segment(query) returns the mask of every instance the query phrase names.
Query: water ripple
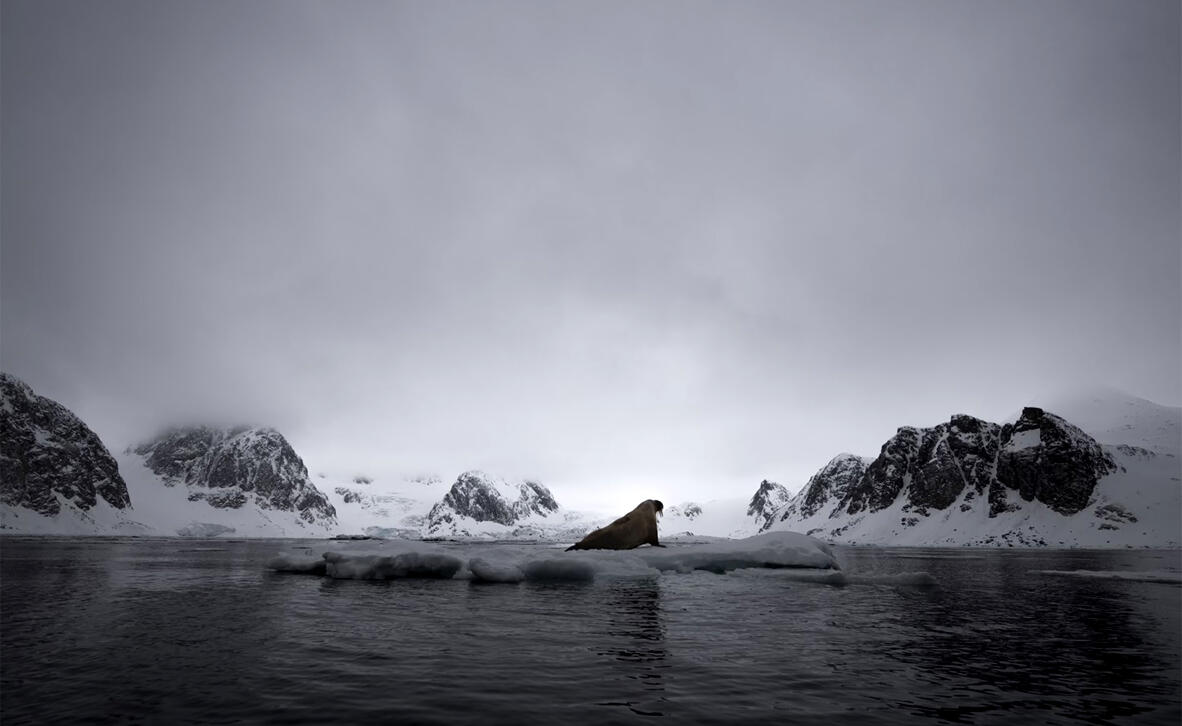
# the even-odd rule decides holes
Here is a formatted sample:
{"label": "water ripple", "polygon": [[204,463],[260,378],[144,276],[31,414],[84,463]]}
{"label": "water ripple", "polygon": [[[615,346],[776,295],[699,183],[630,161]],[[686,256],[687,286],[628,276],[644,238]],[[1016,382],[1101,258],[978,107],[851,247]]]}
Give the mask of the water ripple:
{"label": "water ripple", "polygon": [[[218,542],[216,549],[179,541],[63,540],[6,538],[0,551],[0,709],[4,723],[341,723],[395,720],[406,723],[716,723],[753,722],[832,723],[1179,723],[1180,588],[1128,578],[1048,577],[1037,570],[1177,571],[1178,552],[974,552],[970,559],[949,551],[842,549],[842,582],[789,573],[671,574],[620,582],[538,583],[483,588],[463,580],[372,582],[275,575],[262,566],[279,547],[273,542]],[[923,572],[937,585],[920,586]]]}

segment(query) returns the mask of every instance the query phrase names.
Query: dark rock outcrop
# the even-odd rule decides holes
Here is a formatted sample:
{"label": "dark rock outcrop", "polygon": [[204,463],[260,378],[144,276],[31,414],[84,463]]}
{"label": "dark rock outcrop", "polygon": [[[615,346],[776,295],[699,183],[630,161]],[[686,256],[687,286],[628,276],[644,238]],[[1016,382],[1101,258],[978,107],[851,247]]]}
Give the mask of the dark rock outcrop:
{"label": "dark rock outcrop", "polygon": [[929,428],[903,427],[883,446],[878,457],[868,466],[861,482],[850,488],[842,501],[842,508],[852,515],[864,510],[875,511],[888,507],[906,490],[907,504],[922,511],[945,509],[957,500],[966,486],[972,487],[979,495],[991,482],[1001,426],[968,416],[955,415],[948,423]]}
{"label": "dark rock outcrop", "polygon": [[358,491],[352,490],[346,487],[336,487],[334,491],[341,497],[345,503],[360,503],[367,500],[366,496]]}
{"label": "dark rock outcrop", "polygon": [[879,456],[868,468],[862,481],[847,494],[841,506],[849,514],[878,511],[891,505],[901,495],[906,497],[906,509],[922,514],[945,509],[965,496],[966,502],[987,493],[992,517],[1012,508],[1011,491],[1027,501],[1037,500],[1064,514],[1072,514],[1085,508],[1098,479],[1116,468],[1113,461],[1092,438],[1059,417],[1036,408],[1026,408],[1017,422],[1002,426],[964,415],[953,416],[949,423],[922,429],[903,427],[883,447]]}
{"label": "dark rock outcrop", "polygon": [[85,512],[95,506],[100,498],[115,508],[124,509],[130,506],[130,497],[115,460],[96,434],[68,409],[52,400],[34,393],[30,387],[11,375],[0,373],[0,500],[7,505],[25,507],[45,516],[57,515],[61,509],[58,495]]}
{"label": "dark rock outcrop", "polygon": [[273,429],[240,427],[228,430],[205,427],[175,429],[133,448],[134,452],[144,457],[145,465],[162,478],[166,485],[182,484],[190,488],[190,501],[204,501],[215,507],[238,509],[252,502],[261,508],[294,512],[307,523],[335,523],[336,513],[326,496],[311,483],[304,463],[281,434]]}
{"label": "dark rock outcrop", "polygon": [[1007,424],[1001,434],[1002,450],[998,460],[997,478],[1027,501],[1038,500],[1061,514],[1073,514],[1086,507],[1097,480],[1118,468],[1111,456],[1105,452],[1097,442],[1078,428],[1059,417],[1037,408],[1028,407],[1014,424]]}
{"label": "dark rock outcrop", "polygon": [[548,488],[538,482],[526,481],[513,485],[494,481],[479,471],[469,471],[460,475],[444,497],[432,507],[427,518],[427,534],[437,535],[455,527],[461,518],[510,526],[517,524],[519,520],[533,515],[546,516],[558,511],[559,506]]}
{"label": "dark rock outcrop", "polygon": [[520,489],[521,493],[519,498],[514,504],[513,511],[519,517],[527,516],[532,513],[542,516],[546,516],[558,510],[559,506],[549,489],[537,482],[526,480],[521,485]]}
{"label": "dark rock outcrop", "polygon": [[452,521],[452,516],[469,518],[479,522],[493,522],[507,526],[513,524],[516,518],[512,510],[511,504],[505,500],[492,484],[479,472],[465,472],[459,476],[442,500],[433,507],[428,516],[429,522],[433,524],[440,520]]}
{"label": "dark rock outcrop", "polygon": [[759,531],[764,531],[771,524],[776,514],[791,498],[786,488],[779,484],[764,479],[747,506],[747,516],[759,523]]}
{"label": "dark rock outcrop", "polygon": [[1099,479],[1118,468],[1112,459],[1094,439],[1061,418],[1037,408],[1026,408],[1017,422],[1003,426],[965,415],[954,415],[949,422],[928,428],[903,427],[883,445],[879,455],[867,466],[860,458],[842,454],[813,476],[803,490],[777,513],[777,521],[802,521],[831,506],[828,518],[872,514],[902,501],[902,526],[914,526],[922,517],[960,503],[960,510],[972,509],[975,501],[988,502],[989,518],[1020,507],[1014,498],[1040,502],[1066,516],[1086,508]]}
{"label": "dark rock outcrop", "polygon": [[867,470],[867,462],[863,458],[850,454],[843,453],[835,457],[810,478],[801,492],[799,510],[802,517],[811,517],[828,503],[842,501],[853,486],[859,483]]}
{"label": "dark rock outcrop", "polygon": [[852,515],[866,508],[873,511],[885,508],[894,502],[902,490],[904,482],[914,467],[922,437],[921,431],[913,427],[900,427],[895,435],[884,444],[878,457],[871,463],[862,479],[857,485],[850,487],[842,501],[843,508]]}

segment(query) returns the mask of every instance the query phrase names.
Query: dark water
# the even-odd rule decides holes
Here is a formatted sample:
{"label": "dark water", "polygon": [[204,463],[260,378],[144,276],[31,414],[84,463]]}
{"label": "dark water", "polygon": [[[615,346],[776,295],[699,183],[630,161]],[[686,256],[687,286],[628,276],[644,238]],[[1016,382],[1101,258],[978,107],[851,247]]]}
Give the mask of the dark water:
{"label": "dark water", "polygon": [[796,581],[772,571],[723,575],[669,573],[651,579],[558,584],[474,585],[462,580],[342,581],[266,572],[264,562],[287,542],[5,538],[0,541],[0,715],[5,726],[27,723],[562,723],[1157,723],[1180,724],[1182,589],[1178,585],[1031,574],[1038,569],[1179,570],[1180,552],[1087,552],[841,549],[840,558],[848,573],[929,572],[938,587],[872,584],[833,585]]}

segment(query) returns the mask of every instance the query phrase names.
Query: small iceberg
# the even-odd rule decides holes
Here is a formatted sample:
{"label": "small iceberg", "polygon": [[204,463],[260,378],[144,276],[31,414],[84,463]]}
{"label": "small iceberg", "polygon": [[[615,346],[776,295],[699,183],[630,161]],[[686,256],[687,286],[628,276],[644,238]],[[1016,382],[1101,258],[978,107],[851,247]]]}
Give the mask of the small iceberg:
{"label": "small iceberg", "polygon": [[268,562],[268,567],[277,572],[319,575],[337,579],[383,580],[406,578],[423,578],[446,579],[453,577],[465,565],[460,558],[430,546],[417,547],[404,545],[385,552],[351,552],[329,551],[317,556],[305,553],[283,553]]}
{"label": "small iceberg", "polygon": [[181,537],[194,538],[209,538],[216,537],[223,534],[232,534],[236,532],[235,528],[215,523],[209,523],[193,522],[186,526],[181,527],[176,530],[177,535]]}

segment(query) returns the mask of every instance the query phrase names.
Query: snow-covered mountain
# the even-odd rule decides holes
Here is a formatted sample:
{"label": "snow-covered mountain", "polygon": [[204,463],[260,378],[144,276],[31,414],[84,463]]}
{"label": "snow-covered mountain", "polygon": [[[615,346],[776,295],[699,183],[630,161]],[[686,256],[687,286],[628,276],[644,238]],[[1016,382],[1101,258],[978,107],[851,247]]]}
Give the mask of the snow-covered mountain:
{"label": "snow-covered mountain", "polygon": [[[510,483],[479,471],[461,473],[449,487],[437,476],[374,476],[368,485],[344,484],[330,486],[329,495],[337,510],[340,534],[392,538],[465,539],[576,540],[589,531],[608,522],[610,518],[599,514],[568,510],[562,507],[547,487],[536,481],[526,480]],[[317,474],[324,482],[344,481],[343,477]]]}
{"label": "snow-covered mountain", "polygon": [[142,530],[129,518],[130,498],[127,486],[114,459],[95,433],[67,408],[48,398],[36,394],[27,384],[6,373],[0,373],[0,531],[46,533],[53,532],[85,534],[109,531],[129,533]]}
{"label": "snow-covered mountain", "polygon": [[446,489],[438,477],[430,476],[396,477],[359,475],[347,477],[318,473],[316,480],[323,486],[337,513],[339,534],[353,535],[364,534],[372,537],[393,538],[421,538],[427,514]]}
{"label": "snow-covered mountain", "polygon": [[[1057,401],[1055,414],[1040,408],[1025,408],[1014,422],[1000,425],[960,414],[935,427],[901,427],[873,459],[842,453],[821,468],[794,497],[780,484],[764,480],[751,498],[668,504],[659,527],[663,538],[684,534],[741,537],[768,530],[796,530],[839,542],[922,545],[1178,546],[1182,541],[1182,411],[1108,390]],[[533,480],[509,482],[474,471],[462,473],[450,486],[434,475],[389,479],[358,474],[310,479],[303,462],[282,435],[272,429],[199,427],[173,430],[113,457],[96,435],[69,410],[0,372],[0,531],[11,533],[317,537],[341,533],[383,537],[575,540],[621,515],[564,510],[548,488]]]}
{"label": "snow-covered mountain", "polygon": [[28,386],[8,374],[0,374],[0,530],[10,533],[41,534],[107,534],[207,536],[227,533],[248,536],[325,536],[335,525],[335,513],[325,497],[310,483],[303,464],[286,440],[275,430],[242,428],[228,431],[206,428],[176,429],[124,452],[116,459],[93,432],[69,410],[50,399],[34,394]]}
{"label": "snow-covered mountain", "polygon": [[844,453],[831,461],[776,513],[764,529],[801,531],[836,542],[922,545],[1176,546],[1182,543],[1182,478],[1177,437],[1182,410],[1110,392],[1105,399],[1092,398],[1073,408],[1089,428],[1088,432],[1060,416],[1038,408],[1025,408],[1017,420],[1004,426],[963,415],[953,416],[948,423],[927,428],[901,427],[872,461]]}
{"label": "snow-covered mountain", "polygon": [[219,529],[244,536],[324,536],[337,528],[336,511],[325,495],[311,482],[305,465],[281,433],[273,429],[244,427],[230,429],[194,427],[174,429],[125,450],[120,458],[120,468],[128,482],[137,514],[161,533],[200,534]]}
{"label": "snow-covered mountain", "polygon": [[779,484],[764,479],[748,504],[746,515],[757,523],[757,531],[762,531],[768,527],[774,514],[790,500],[790,494],[786,488]]}
{"label": "snow-covered mountain", "polygon": [[538,482],[526,480],[511,484],[478,471],[469,471],[460,475],[440,501],[433,506],[427,516],[424,533],[428,537],[541,538],[568,538],[589,531],[590,525],[581,513],[562,511],[548,488]]}

